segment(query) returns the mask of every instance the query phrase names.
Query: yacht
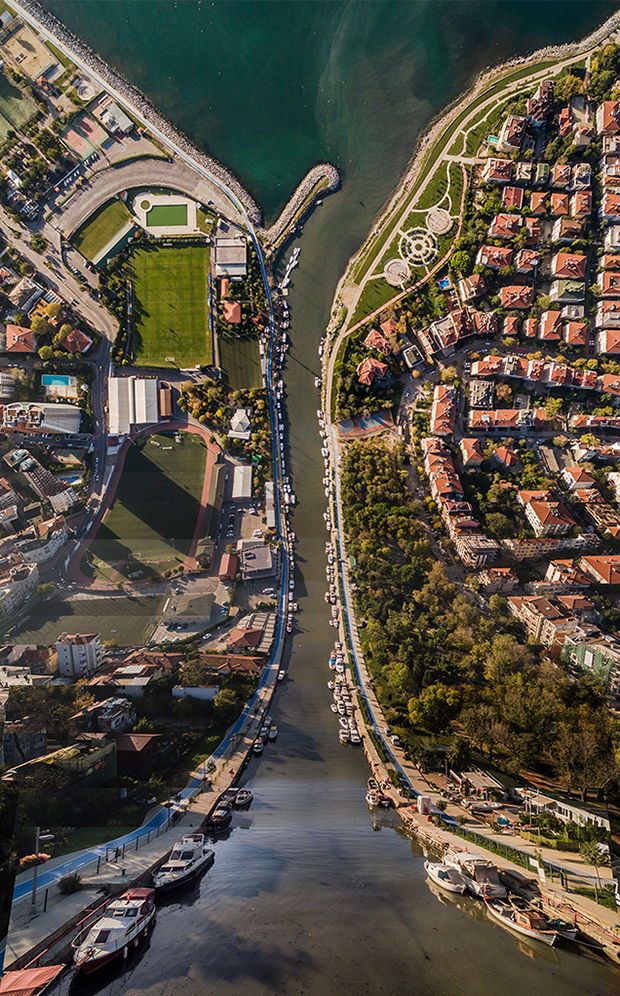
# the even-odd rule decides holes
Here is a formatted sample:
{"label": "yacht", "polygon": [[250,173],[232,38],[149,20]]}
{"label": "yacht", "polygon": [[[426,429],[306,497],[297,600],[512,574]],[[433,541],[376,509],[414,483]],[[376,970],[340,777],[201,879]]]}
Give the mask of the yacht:
{"label": "yacht", "polygon": [[425,861],[424,866],[429,877],[432,881],[443,889],[449,892],[462,894],[468,889],[464,879],[458,870],[454,868],[447,868],[444,864]]}
{"label": "yacht", "polygon": [[379,804],[379,799],[377,793],[369,789],[366,794],[365,798],[367,803],[370,808],[378,808]]}
{"label": "yacht", "polygon": [[153,876],[153,882],[155,889],[164,891],[186,883],[196,876],[202,869],[212,864],[215,856],[213,851],[205,845],[204,835],[198,833],[185,836],[175,844],[168,859]]}
{"label": "yacht", "polygon": [[156,917],[155,898],[155,890],[151,888],[131,888],[109,903],[103,916],[93,924],[79,932],[71,943],[74,951],[73,960],[84,973],[89,973],[109,963],[118,956],[127,957],[131,945],[137,947],[140,939],[145,937],[149,926]]}

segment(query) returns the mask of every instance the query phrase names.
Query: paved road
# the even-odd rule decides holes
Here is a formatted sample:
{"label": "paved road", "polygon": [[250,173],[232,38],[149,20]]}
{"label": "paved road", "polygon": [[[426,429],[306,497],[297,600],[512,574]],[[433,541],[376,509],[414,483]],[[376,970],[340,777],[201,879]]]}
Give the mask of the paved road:
{"label": "paved road", "polygon": [[164,186],[179,190],[203,204],[212,204],[216,210],[237,224],[245,227],[246,220],[214,183],[177,157],[170,162],[162,159],[133,160],[91,175],[54,214],[53,221],[67,237],[93,212],[110,198],[131,187]]}

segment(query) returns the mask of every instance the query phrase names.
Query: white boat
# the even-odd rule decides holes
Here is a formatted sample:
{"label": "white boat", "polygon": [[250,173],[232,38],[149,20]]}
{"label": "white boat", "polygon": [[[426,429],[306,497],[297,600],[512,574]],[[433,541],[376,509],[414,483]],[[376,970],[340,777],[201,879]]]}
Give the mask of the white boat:
{"label": "white boat", "polygon": [[253,799],[253,795],[251,791],[246,789],[240,789],[237,793],[234,803],[235,807],[240,808],[250,804]]}
{"label": "white boat", "polygon": [[254,754],[258,756],[262,754],[264,749],[264,745],[260,739],[259,739],[254,742],[252,750]]}
{"label": "white boat", "polygon": [[367,803],[370,808],[378,808],[379,804],[379,798],[376,792],[369,789],[366,794],[365,798]]}
{"label": "white boat", "polygon": [[185,836],[173,846],[171,853],[166,861],[153,876],[153,883],[156,890],[164,891],[184,884],[192,879],[204,868],[213,863],[214,853],[205,843],[204,835],[197,833]]}
{"label": "white boat", "polygon": [[554,945],[558,938],[558,932],[550,928],[547,918],[540,912],[530,907],[524,910],[516,909],[509,903],[496,898],[489,898],[485,896],[484,900],[490,916],[502,925],[515,932],[542,942],[550,946]]}
{"label": "white boat", "polygon": [[284,670],[280,670],[277,675],[277,679],[279,682],[283,681],[286,676],[286,671]]}
{"label": "white boat", "polygon": [[361,743],[361,738],[357,730],[353,731],[350,731],[350,742],[356,745]]}
{"label": "white boat", "polygon": [[333,691],[335,687],[335,685],[334,681],[330,680],[327,683],[327,687],[331,690]]}
{"label": "white boat", "polygon": [[450,848],[443,857],[443,864],[449,868],[454,868],[459,871],[470,891],[478,897],[507,898],[507,889],[500,883],[496,866],[483,854]]}
{"label": "white boat", "polygon": [[320,388],[321,386],[321,378],[317,376],[316,378],[315,376],[314,383],[316,388]]}
{"label": "white boat", "polygon": [[270,741],[274,741],[277,738],[278,734],[278,729],[276,725],[272,725],[269,730],[268,737]]}
{"label": "white boat", "polygon": [[72,941],[74,963],[85,973],[89,973],[107,964],[119,956],[127,958],[130,946],[137,947],[140,940],[145,937],[149,926],[156,916],[155,899],[155,890],[151,888],[131,888],[109,903],[103,916],[92,925],[83,929]]}
{"label": "white boat", "polygon": [[330,708],[334,713],[338,713],[338,711],[337,707],[335,703],[331,703],[330,706]]}
{"label": "white boat", "polygon": [[467,890],[467,886],[463,878],[458,870],[454,868],[449,868],[442,864],[425,861],[424,866],[429,878],[444,890],[453,893],[458,893],[462,894]]}
{"label": "white boat", "polygon": [[350,739],[350,735],[348,730],[340,729],[339,732],[339,736],[340,742],[344,744],[349,743]]}

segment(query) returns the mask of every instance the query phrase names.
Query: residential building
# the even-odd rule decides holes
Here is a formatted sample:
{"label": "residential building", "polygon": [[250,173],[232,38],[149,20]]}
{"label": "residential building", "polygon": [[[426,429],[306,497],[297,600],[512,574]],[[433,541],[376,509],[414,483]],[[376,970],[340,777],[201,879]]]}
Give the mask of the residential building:
{"label": "residential building", "polygon": [[510,266],[513,258],[513,250],[507,247],[503,247],[484,245],[479,249],[476,258],[476,263],[487,267],[494,270]]}
{"label": "residential building", "polygon": [[572,589],[584,589],[589,587],[591,583],[590,578],[582,571],[578,567],[576,561],[569,559],[557,559],[549,562],[545,576],[545,581],[558,586],[566,587]]}
{"label": "residential building", "polygon": [[502,205],[506,210],[514,208],[518,211],[522,209],[524,201],[524,191],[522,187],[510,186],[503,187],[502,196]]}
{"label": "residential building", "polygon": [[434,389],[433,402],[431,410],[430,423],[430,429],[431,433],[449,438],[452,434],[454,428],[455,406],[455,389],[451,386],[442,383],[436,385]]}
{"label": "residential building", "polygon": [[161,734],[109,733],[108,738],[115,749],[117,765],[119,774],[143,780],[148,778],[160,757],[165,743]]}
{"label": "residential building", "polygon": [[510,567],[489,567],[479,573],[476,578],[479,583],[484,589],[486,595],[497,593],[508,593],[513,591],[519,585],[519,580]]}
{"label": "residential building", "polygon": [[136,721],[137,716],[134,704],[130,699],[122,697],[109,697],[102,701],[93,703],[71,717],[71,723],[75,729],[82,732],[109,733],[123,733],[131,729]]}
{"label": "residential building", "polygon": [[598,107],[596,113],[596,120],[597,130],[599,135],[617,135],[620,131],[620,103],[616,100],[608,100],[602,102]]}
{"label": "residential building", "polygon": [[552,112],[554,99],[554,82],[550,80],[546,80],[541,82],[533,96],[528,99],[527,104],[527,118],[534,127],[538,128],[544,126],[550,113]]}
{"label": "residential building", "polygon": [[512,174],[512,162],[510,159],[488,158],[485,162],[483,169],[483,179],[487,182],[499,185],[504,185],[510,182]]}
{"label": "residential building", "polygon": [[566,508],[560,501],[546,500],[531,500],[525,504],[525,514],[537,537],[542,537],[563,535],[573,529],[576,523]]}
{"label": "residential building", "polygon": [[99,634],[65,634],[61,635],[56,643],[59,671],[61,675],[76,678],[93,675],[103,664],[103,650]]}
{"label": "residential building", "polygon": [[556,606],[544,596],[513,596],[508,597],[508,608],[511,614],[522,622],[527,634],[534,640],[551,650],[559,650],[559,645],[563,632],[567,629],[572,629],[575,622],[575,617],[562,607]]}
{"label": "residential building", "polygon": [[546,310],[540,316],[537,333],[538,338],[544,341],[559,341],[561,338],[562,320],[561,312],[557,311]]}
{"label": "residential building", "polygon": [[489,235],[494,238],[510,239],[514,237],[518,234],[521,223],[521,217],[517,215],[499,213],[493,220],[489,228]]}
{"label": "residential building", "polygon": [[7,324],[6,329],[6,352],[11,353],[35,353],[37,348],[36,337],[34,333],[31,329],[22,327],[12,324]]}
{"label": "residential building", "polygon": [[479,297],[487,293],[487,287],[481,275],[474,273],[469,277],[461,279],[458,284],[458,290],[462,301],[466,303]]}
{"label": "residential building", "polygon": [[553,225],[551,237],[553,242],[559,242],[570,243],[583,236],[585,229],[585,224],[583,219],[572,218],[564,216],[559,216],[556,220]]}
{"label": "residential building", "polygon": [[494,395],[494,385],[493,381],[481,380],[475,380],[470,382],[470,408],[477,408],[490,409],[493,407]]}
{"label": "residential building", "polygon": [[39,582],[39,573],[38,566],[34,563],[26,563],[23,554],[11,554],[0,561],[0,615],[4,617],[10,616],[18,610]]}
{"label": "residential building", "polygon": [[523,466],[517,453],[512,449],[505,446],[499,446],[493,453],[491,457],[491,463],[503,470],[506,470],[512,473],[519,473],[523,470]]}
{"label": "residential building", "polygon": [[527,309],[531,307],[533,303],[533,287],[525,285],[511,285],[500,288],[500,298],[502,307],[509,309]]}
{"label": "residential building", "polygon": [[477,470],[481,465],[484,460],[484,456],[479,439],[475,438],[461,438],[460,443],[460,448],[462,456],[462,466],[464,471]]}
{"label": "residential building", "polygon": [[515,265],[518,272],[524,274],[530,274],[535,272],[540,262],[540,252],[526,248],[519,251],[515,258]]}
{"label": "residential building", "polygon": [[551,259],[551,273],[556,277],[562,277],[575,280],[584,280],[586,275],[587,256],[571,253],[559,252]]}
{"label": "residential building", "polygon": [[387,364],[377,360],[372,357],[365,357],[358,366],[356,370],[360,382],[367,386],[371,386],[375,377],[382,378],[386,375],[388,368]]}
{"label": "residential building", "polygon": [[218,572],[218,579],[225,581],[233,581],[236,577],[238,565],[238,557],[233,554],[228,554],[226,553],[222,555]]}
{"label": "residential building", "polygon": [[615,585],[620,584],[620,555],[610,555],[604,556],[586,556],[582,557],[579,563],[579,567],[596,583],[602,585]]}
{"label": "residential building", "polygon": [[388,355],[392,352],[392,348],[387,340],[376,329],[371,329],[364,341],[365,346],[376,350],[384,355]]}
{"label": "residential building", "polygon": [[617,711],[620,707],[620,643],[615,637],[596,631],[572,634],[564,640],[561,656],[563,660],[579,673],[591,674],[600,679],[607,687],[609,705]]}
{"label": "residential building", "polygon": [[78,329],[72,329],[65,337],[60,344],[62,348],[73,354],[86,354],[93,344],[93,340]]}
{"label": "residential building", "polygon": [[47,736],[45,727],[26,716],[23,720],[5,722],[4,727],[2,755],[2,763],[10,768],[47,754]]}
{"label": "residential building", "polygon": [[593,489],[595,486],[595,479],[585,468],[578,466],[566,466],[563,470],[561,476],[567,487],[572,491]]}
{"label": "residential building", "polygon": [[508,153],[520,150],[524,138],[526,123],[526,118],[517,115],[509,114],[503,123],[498,136],[497,152]]}

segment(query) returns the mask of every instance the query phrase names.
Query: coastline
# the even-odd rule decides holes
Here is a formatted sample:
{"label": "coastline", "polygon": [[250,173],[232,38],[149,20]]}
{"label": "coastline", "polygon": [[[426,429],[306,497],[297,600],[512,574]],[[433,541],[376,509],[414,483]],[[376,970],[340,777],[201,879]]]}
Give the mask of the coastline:
{"label": "coastline", "polygon": [[560,60],[585,54],[601,42],[614,30],[620,28],[620,8],[596,30],[577,42],[569,42],[559,46],[548,46],[481,71],[471,85],[430,121],[418,138],[408,164],[393,194],[377,215],[363,243],[349,260],[346,268],[335,289],[328,327],[337,315],[342,301],[342,291],[350,274],[373,239],[378,233],[398,201],[416,180],[425,163],[425,157],[440,139],[443,133],[485,89],[497,81],[510,70],[529,67],[546,60]]}

